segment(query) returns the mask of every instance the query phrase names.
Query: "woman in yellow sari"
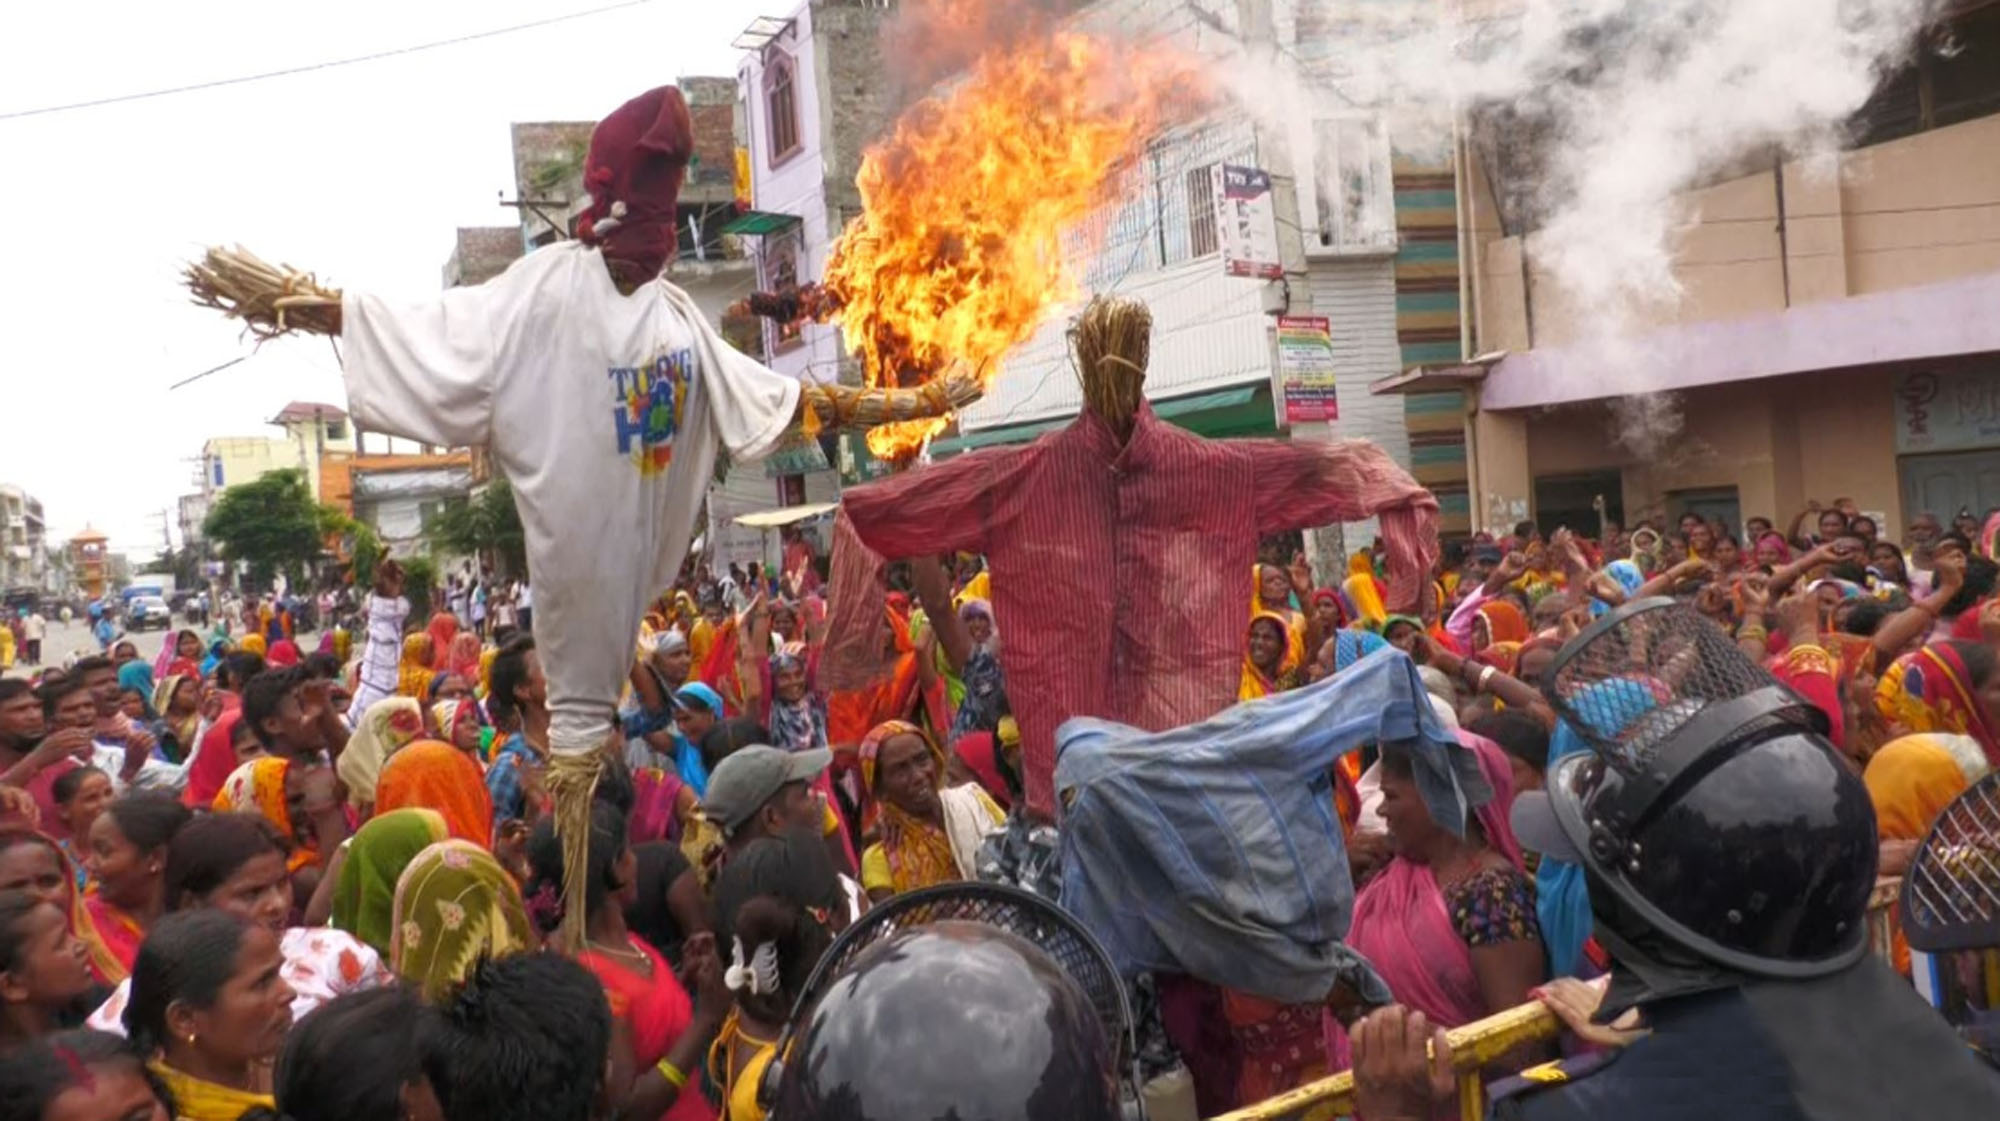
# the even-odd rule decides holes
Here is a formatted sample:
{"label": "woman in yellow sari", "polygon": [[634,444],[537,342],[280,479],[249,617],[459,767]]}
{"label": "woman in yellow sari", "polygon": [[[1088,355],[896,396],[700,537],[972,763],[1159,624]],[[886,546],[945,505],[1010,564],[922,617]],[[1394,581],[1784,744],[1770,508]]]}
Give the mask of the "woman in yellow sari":
{"label": "woman in yellow sari", "polygon": [[896,719],[877,726],[861,741],[859,760],[864,789],[877,808],[881,840],[863,852],[861,866],[863,886],[874,901],[937,884],[974,879],[977,850],[984,835],[1002,824],[1005,816],[976,783],[946,787],[946,756],[936,740],[916,725]]}
{"label": "woman in yellow sari", "polygon": [[1306,658],[1307,616],[1291,607],[1291,597],[1295,588],[1291,574],[1279,566],[1266,564],[1253,565],[1252,614],[1267,613],[1280,619],[1285,626],[1291,661],[1301,665]]}
{"label": "woman in yellow sari", "polygon": [[1239,689],[1239,701],[1254,700],[1297,687],[1302,682],[1299,671],[1300,661],[1293,653],[1285,620],[1275,613],[1260,611],[1253,616],[1249,627]]}
{"label": "woman in yellow sari", "polygon": [[[1879,870],[1880,875],[1898,875],[1906,870],[1916,844],[1921,843],[1935,821],[1950,803],[1992,769],[1976,738],[1960,734],[1921,734],[1904,736],[1887,743],[1869,759],[1862,776],[1877,814],[1878,833],[1883,849]],[[1909,948],[1903,936],[1898,915],[1892,929],[1892,958],[1897,969],[1906,975],[1910,972]]]}
{"label": "woman in yellow sari", "polygon": [[434,674],[435,651],[431,636],[425,632],[413,632],[405,637],[400,661],[397,695],[416,699],[421,704],[429,701],[429,687]]}

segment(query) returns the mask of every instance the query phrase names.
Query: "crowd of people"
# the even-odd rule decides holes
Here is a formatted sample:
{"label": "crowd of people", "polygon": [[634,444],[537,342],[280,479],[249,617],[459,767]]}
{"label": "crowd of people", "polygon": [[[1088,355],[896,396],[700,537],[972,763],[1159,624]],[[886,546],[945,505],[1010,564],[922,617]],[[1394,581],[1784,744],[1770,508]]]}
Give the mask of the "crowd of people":
{"label": "crowd of people", "polygon": [[[817,669],[829,636],[823,560],[806,535],[788,531],[781,565],[691,566],[644,618],[585,844],[556,836],[548,787],[549,713],[528,595],[488,594],[486,581],[444,588],[430,619],[412,619],[399,565],[383,561],[348,627],[328,627],[308,654],[286,612],[249,601],[209,632],[175,631],[150,658],[129,638],[71,665],[0,683],[0,1121],[87,1116],[231,1121],[276,1113],[300,1121],[394,1115],[418,1121],[763,1118],[758,1090],[808,975],[846,925],[897,895],[980,879],[1061,897],[1059,826],[1028,809],[1013,698],[1006,689],[1004,634],[1036,620],[995,617],[990,576],[977,556],[924,557],[889,573],[890,670],[865,690],[825,690]],[[1511,826],[1511,803],[1586,743],[1550,704],[1546,677],[1562,646],[1620,603],[1677,596],[1820,712],[1829,741],[1875,802],[1882,874],[1896,875],[1944,805],[2000,762],[2000,520],[1914,518],[1902,542],[1838,501],[1802,514],[1783,530],[1753,517],[1742,534],[1702,519],[1542,536],[1531,523],[1450,546],[1416,603],[1388,605],[1373,550],[1357,551],[1339,573],[1315,573],[1296,538],[1267,540],[1248,586],[1239,699],[1250,703],[1311,686],[1389,648],[1415,661],[1435,717],[1475,759],[1490,793],[1461,832],[1436,821],[1409,755],[1382,743],[1344,757],[1327,778],[1356,893],[1347,941],[1425,1024],[1456,1027],[1539,997],[1595,1047],[1618,1041],[1591,1021],[1610,963],[1578,865],[1533,851]],[[1148,1076],[1184,1070],[1202,1116],[1248,1105],[1352,1065],[1369,1026],[1319,992],[1287,1002],[1163,974],[1140,984],[1139,1056]],[[562,942],[568,876],[585,884],[581,944]],[[1551,1057],[1527,1049],[1488,1068],[1496,1079]]]}

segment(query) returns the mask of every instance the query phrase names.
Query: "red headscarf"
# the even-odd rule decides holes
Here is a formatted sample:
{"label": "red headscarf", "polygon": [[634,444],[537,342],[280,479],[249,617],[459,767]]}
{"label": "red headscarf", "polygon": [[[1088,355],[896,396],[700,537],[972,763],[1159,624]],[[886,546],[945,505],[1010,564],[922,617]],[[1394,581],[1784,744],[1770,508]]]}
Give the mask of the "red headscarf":
{"label": "red headscarf", "polygon": [[451,645],[459,630],[459,624],[454,614],[442,610],[435,613],[427,625],[427,633],[431,641],[433,669],[439,673],[449,670]]}
{"label": "red headscarf", "polygon": [[240,704],[233,694],[223,693],[225,710],[202,737],[189,763],[187,771],[187,782],[182,795],[183,804],[193,808],[208,808],[239,763],[232,742],[240,716]]}
{"label": "red headscarf", "polygon": [[634,264],[649,279],[659,273],[673,254],[677,236],[675,203],[693,150],[691,115],[679,89],[664,85],[633,98],[600,122],[592,134],[585,166],[585,184],[592,202],[579,218],[577,234],[586,245],[601,246],[608,259]]}

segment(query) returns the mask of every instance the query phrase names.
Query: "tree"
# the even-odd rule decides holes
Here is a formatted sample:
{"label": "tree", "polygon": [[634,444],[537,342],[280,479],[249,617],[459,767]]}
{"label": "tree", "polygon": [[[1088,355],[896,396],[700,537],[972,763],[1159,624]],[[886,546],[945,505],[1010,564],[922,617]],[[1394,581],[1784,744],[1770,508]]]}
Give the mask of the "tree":
{"label": "tree", "polygon": [[191,545],[178,550],[163,550],[155,559],[144,566],[140,571],[145,574],[170,574],[174,576],[178,587],[184,590],[198,587],[201,583],[200,574],[200,558],[198,550]]}
{"label": "tree", "polygon": [[403,595],[411,605],[411,619],[422,621],[428,619],[432,612],[433,601],[439,578],[436,562],[429,556],[419,555],[399,560],[404,573]]}
{"label": "tree", "polygon": [[323,554],[324,510],[310,492],[304,471],[284,468],[224,491],[204,521],[203,533],[219,544],[226,559],[247,564],[252,585],[267,585],[279,571],[296,583],[303,583],[307,567]]}
{"label": "tree", "polygon": [[449,502],[425,529],[433,549],[447,554],[466,555],[495,562],[503,571],[517,573],[526,572],[524,532],[510,487],[504,479],[497,479],[476,496]]}

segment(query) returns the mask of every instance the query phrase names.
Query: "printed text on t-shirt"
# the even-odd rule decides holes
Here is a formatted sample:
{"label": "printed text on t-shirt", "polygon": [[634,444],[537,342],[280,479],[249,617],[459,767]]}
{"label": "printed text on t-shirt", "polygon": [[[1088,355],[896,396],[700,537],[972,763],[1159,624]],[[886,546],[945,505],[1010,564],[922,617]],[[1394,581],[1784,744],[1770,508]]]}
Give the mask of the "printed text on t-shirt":
{"label": "printed text on t-shirt", "polygon": [[682,349],[654,357],[645,364],[634,367],[615,367],[607,370],[614,391],[614,428],[620,454],[631,456],[643,476],[661,473],[672,461],[672,448],[690,389],[693,358],[691,350]]}

